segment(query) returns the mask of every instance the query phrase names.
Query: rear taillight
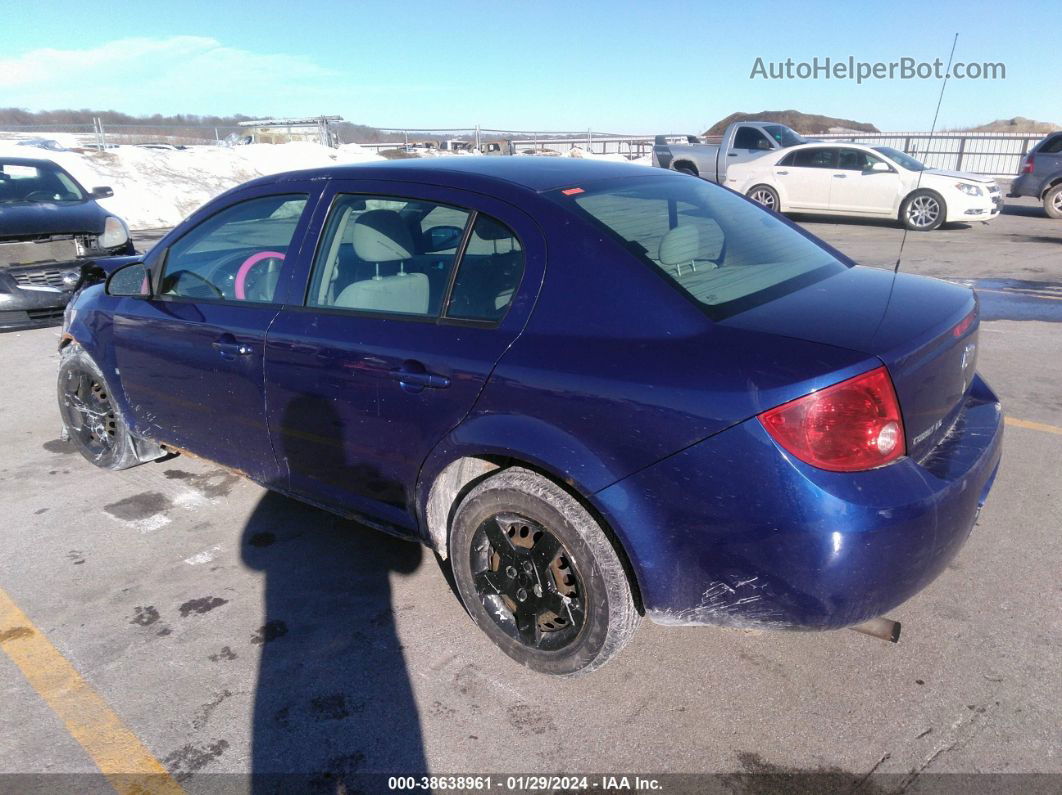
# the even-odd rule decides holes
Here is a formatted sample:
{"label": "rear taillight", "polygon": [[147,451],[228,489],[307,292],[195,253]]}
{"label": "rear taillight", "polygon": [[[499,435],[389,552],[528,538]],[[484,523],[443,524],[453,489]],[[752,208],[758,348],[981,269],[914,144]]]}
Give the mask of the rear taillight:
{"label": "rear taillight", "polygon": [[1026,158],[1023,165],[1021,173],[1026,174],[1032,174],[1034,171],[1034,154],[1029,154]]}
{"label": "rear taillight", "polygon": [[786,450],[804,462],[826,470],[851,472],[876,468],[905,455],[904,430],[898,401],[889,375],[884,366],[794,400],[760,414],[759,419],[772,438]]}

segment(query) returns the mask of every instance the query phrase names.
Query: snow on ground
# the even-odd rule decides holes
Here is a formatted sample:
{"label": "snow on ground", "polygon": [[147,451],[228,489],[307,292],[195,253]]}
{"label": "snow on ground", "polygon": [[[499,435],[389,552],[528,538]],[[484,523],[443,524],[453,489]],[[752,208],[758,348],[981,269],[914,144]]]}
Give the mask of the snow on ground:
{"label": "snow on ground", "polygon": [[347,144],[337,151],[314,143],[259,144],[231,147],[205,145],[181,150],[169,150],[124,146],[104,151],[55,151],[29,146],[17,146],[9,141],[0,141],[0,155],[53,160],[67,170],[85,187],[109,186],[115,191],[112,198],[100,200],[100,204],[124,219],[132,230],[174,226],[204,203],[228,189],[253,178],[284,171],[312,168],[339,163],[354,163],[382,159],[354,144]]}
{"label": "snow on ground", "polygon": [[579,147],[572,147],[566,155],[567,157],[608,161],[630,163],[638,165],[652,166],[652,155],[645,155],[632,159],[628,159],[625,155],[617,153],[599,154],[587,152]]}
{"label": "snow on ground", "polygon": [[[274,173],[339,164],[381,160],[380,156],[352,143],[331,149],[315,143],[255,144],[232,147],[205,145],[176,150],[123,146],[107,150],[55,151],[34,146],[20,146],[9,140],[0,140],[0,155],[53,160],[68,171],[89,190],[97,186],[110,186],[114,192],[113,198],[100,200],[100,205],[124,219],[133,230],[174,226],[210,199],[247,180]],[[620,154],[596,154],[574,147],[561,156],[651,165],[650,155],[630,160]],[[75,146],[76,140],[60,140],[60,135],[48,135],[62,146]],[[430,156],[454,156],[432,151]]]}

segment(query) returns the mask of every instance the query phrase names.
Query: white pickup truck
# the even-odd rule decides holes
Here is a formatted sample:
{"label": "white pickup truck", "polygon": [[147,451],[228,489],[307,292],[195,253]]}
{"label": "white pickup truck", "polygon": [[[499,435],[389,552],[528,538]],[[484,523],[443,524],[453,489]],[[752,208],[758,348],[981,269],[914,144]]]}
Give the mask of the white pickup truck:
{"label": "white pickup truck", "polygon": [[668,143],[668,136],[656,136],[653,152],[653,165],[701,177],[721,184],[725,182],[727,165],[751,160],[771,151],[810,142],[785,125],[771,122],[748,121],[731,123],[726,129],[720,143],[707,143],[695,136],[687,136],[687,143]]}

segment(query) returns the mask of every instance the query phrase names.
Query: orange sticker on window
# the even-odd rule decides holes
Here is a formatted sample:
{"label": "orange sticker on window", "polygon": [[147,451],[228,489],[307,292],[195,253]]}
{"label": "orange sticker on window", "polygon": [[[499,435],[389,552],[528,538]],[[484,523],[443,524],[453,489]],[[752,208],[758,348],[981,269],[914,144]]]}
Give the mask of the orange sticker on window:
{"label": "orange sticker on window", "polygon": [[563,195],[573,195],[583,193],[584,189],[579,187],[573,188],[565,189],[561,191]]}

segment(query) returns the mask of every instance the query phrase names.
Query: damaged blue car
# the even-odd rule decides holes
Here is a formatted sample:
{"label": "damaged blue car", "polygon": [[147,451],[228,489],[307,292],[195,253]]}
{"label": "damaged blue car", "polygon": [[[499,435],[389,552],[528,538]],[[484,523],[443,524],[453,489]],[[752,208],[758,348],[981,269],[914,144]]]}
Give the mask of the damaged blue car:
{"label": "damaged blue car", "polygon": [[601,667],[629,641],[641,616],[660,623],[823,631],[873,622],[929,584],[960,551],[993,482],[1001,456],[1002,416],[998,399],[977,372],[978,304],[972,290],[940,281],[860,266],[789,222],[726,189],[688,176],[624,164],[540,158],[452,158],[335,167],[263,177],[219,196],[172,231],[146,256],[95,260],[67,311],[58,378],[58,403],[67,434],[89,461],[115,470],[181,451],[211,459],[277,491],[431,546],[448,564],[469,616],[508,656],[540,672],[569,676]]}

